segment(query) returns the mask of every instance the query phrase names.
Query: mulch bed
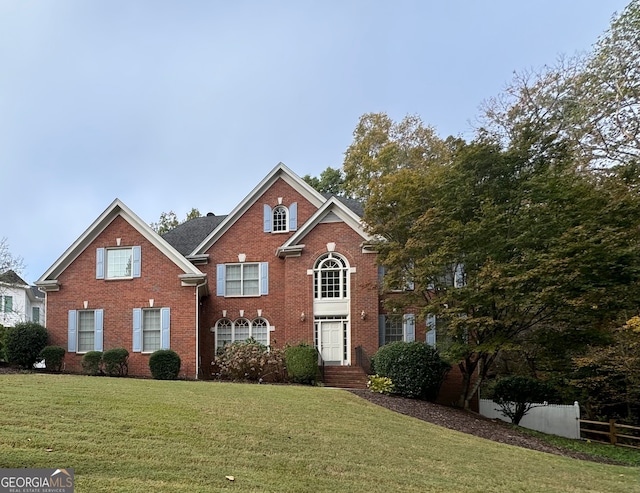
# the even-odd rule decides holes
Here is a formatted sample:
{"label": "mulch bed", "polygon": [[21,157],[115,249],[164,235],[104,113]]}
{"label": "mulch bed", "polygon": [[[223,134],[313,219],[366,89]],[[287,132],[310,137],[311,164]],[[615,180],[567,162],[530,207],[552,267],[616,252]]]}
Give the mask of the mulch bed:
{"label": "mulch bed", "polygon": [[556,447],[537,438],[518,431],[507,423],[499,420],[492,420],[477,414],[425,401],[374,393],[368,390],[353,389],[352,393],[375,404],[396,412],[403,414],[447,428],[490,440],[516,446],[577,459],[609,464],[620,464],[617,462],[609,459],[597,457]]}

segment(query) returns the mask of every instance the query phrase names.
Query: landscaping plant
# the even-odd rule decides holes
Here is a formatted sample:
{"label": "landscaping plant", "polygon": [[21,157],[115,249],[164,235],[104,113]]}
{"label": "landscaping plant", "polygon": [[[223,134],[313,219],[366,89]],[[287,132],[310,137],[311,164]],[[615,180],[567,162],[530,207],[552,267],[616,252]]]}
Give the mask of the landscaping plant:
{"label": "landscaping plant", "polygon": [[373,357],[373,366],[377,375],[390,378],[393,383],[395,393],[406,397],[430,400],[435,400],[444,377],[450,368],[449,364],[442,360],[437,351],[433,347],[421,342],[405,342],[399,341],[382,346]]}
{"label": "landscaping plant", "polygon": [[149,362],[149,367],[153,378],[160,380],[174,380],[178,377],[181,365],[181,360],[179,355],[173,350],[159,350],[150,355]]}
{"label": "landscaping plant", "polygon": [[5,352],[9,363],[18,365],[26,369],[31,369],[38,360],[40,353],[47,344],[48,337],[47,330],[42,325],[32,322],[17,323],[14,327],[7,328],[5,338]]}
{"label": "landscaping plant", "polygon": [[47,371],[59,372],[61,371],[66,351],[63,347],[59,346],[47,346],[41,350],[40,357],[44,360],[46,367]]}

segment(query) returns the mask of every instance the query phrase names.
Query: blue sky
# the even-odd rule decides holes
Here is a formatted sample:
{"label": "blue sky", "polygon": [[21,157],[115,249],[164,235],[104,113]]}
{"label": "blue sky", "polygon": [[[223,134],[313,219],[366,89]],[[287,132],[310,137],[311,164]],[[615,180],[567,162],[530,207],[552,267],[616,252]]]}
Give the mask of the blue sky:
{"label": "blue sky", "polygon": [[559,56],[586,52],[608,27],[613,13],[622,11],[628,0],[538,0],[530,3],[511,0],[393,0],[254,1],[77,0],[0,0],[0,191],[3,207],[0,238],[6,237],[12,254],[25,258],[24,280],[34,283],[117,196],[147,223],[159,220],[160,212],[174,210],[181,220],[191,208],[225,215],[280,161],[300,175],[317,175],[328,166],[340,167],[360,115],[370,112],[387,112],[395,121],[415,113],[444,137],[451,134],[469,138],[482,101],[499,94],[513,74],[555,63]]}

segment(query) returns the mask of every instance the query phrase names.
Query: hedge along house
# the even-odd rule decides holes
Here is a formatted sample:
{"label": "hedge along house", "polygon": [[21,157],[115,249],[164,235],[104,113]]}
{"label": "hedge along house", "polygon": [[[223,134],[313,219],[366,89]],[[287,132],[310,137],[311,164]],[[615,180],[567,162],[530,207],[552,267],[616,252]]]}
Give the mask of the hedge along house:
{"label": "hedge along house", "polygon": [[187,221],[161,237],[117,198],[45,273],[35,284],[46,293],[50,343],[66,347],[65,370],[80,373],[82,355],[89,351],[123,347],[130,352],[129,375],[149,377],[148,361],[150,353],[163,347],[176,351],[182,359],[181,377],[211,379],[216,354],[225,344],[253,338],[264,344],[278,347],[303,342],[317,347],[325,366],[355,367],[360,355],[373,355],[380,345],[397,340],[426,340],[428,327],[410,313],[392,317],[384,315],[375,250],[370,247],[372,240],[361,223],[362,207],[353,201],[323,196],[282,164],[276,166],[231,213],[225,216],[208,215]]}

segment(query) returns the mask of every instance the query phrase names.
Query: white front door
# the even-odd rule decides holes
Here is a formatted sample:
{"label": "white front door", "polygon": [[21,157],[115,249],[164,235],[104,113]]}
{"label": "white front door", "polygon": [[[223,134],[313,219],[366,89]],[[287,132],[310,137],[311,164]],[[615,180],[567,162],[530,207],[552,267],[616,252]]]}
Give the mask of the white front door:
{"label": "white front door", "polygon": [[343,322],[339,321],[322,321],[320,324],[321,328],[320,332],[321,346],[321,356],[325,363],[331,362],[334,363],[342,363],[343,357]]}

